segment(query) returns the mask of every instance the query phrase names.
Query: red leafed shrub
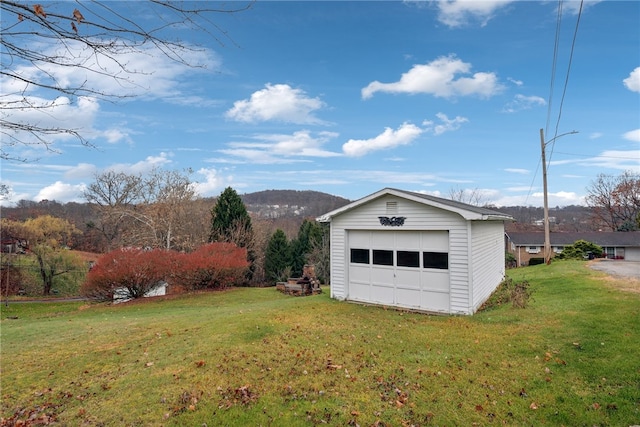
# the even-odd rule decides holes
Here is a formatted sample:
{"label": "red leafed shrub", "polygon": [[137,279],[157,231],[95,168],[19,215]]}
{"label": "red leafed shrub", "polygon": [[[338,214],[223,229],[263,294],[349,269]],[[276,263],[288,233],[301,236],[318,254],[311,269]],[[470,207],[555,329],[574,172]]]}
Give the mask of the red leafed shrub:
{"label": "red leafed shrub", "polygon": [[238,285],[243,282],[249,263],[247,259],[247,252],[245,248],[239,248],[234,243],[214,242],[200,247],[192,253],[177,253],[173,259],[173,265],[170,283],[190,290],[201,289],[222,289],[228,286]]}
{"label": "red leafed shrub", "polygon": [[121,299],[130,299],[143,297],[146,293],[153,289],[168,278],[171,265],[172,252],[158,249],[150,250],[124,248],[112,251],[100,257],[93,268],[89,272],[86,279],[81,288],[81,293],[88,297],[100,300],[111,300],[115,297]]}

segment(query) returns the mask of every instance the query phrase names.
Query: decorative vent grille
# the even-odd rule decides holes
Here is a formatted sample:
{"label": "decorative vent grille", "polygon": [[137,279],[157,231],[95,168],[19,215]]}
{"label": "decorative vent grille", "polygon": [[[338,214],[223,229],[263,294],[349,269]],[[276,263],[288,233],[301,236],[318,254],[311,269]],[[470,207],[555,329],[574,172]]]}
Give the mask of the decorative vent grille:
{"label": "decorative vent grille", "polygon": [[386,214],[396,214],[398,211],[398,203],[395,201],[389,201],[391,202],[386,202]]}

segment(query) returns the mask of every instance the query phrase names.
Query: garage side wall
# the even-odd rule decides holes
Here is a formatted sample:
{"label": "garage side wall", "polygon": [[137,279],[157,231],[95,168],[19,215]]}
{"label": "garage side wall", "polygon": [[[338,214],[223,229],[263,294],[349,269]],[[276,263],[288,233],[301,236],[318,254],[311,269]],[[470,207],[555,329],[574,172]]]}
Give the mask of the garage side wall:
{"label": "garage side wall", "polygon": [[504,278],[505,274],[504,229],[504,225],[502,221],[471,221],[472,249],[472,269],[471,273],[472,287],[472,305],[471,309],[474,313],[480,306],[492,293]]}
{"label": "garage side wall", "polygon": [[[471,298],[469,287],[469,251],[468,228],[467,221],[458,214],[401,198],[391,195],[387,195],[336,216],[331,221],[331,297],[342,300],[348,299],[348,257],[347,238],[349,230],[398,231],[415,231],[444,230],[449,232],[450,311],[457,314],[470,314]],[[404,225],[399,227],[381,226],[378,216],[395,217],[405,217]],[[395,206],[396,210],[389,210],[389,206]]]}

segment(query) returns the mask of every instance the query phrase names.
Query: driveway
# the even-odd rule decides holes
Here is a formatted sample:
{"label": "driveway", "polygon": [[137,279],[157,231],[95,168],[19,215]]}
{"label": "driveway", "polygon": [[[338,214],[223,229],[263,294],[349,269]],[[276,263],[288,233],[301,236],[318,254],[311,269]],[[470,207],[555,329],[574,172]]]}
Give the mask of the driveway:
{"label": "driveway", "polygon": [[595,260],[588,263],[590,268],[601,271],[613,276],[624,277],[640,280],[640,261],[613,260],[603,259],[601,260]]}

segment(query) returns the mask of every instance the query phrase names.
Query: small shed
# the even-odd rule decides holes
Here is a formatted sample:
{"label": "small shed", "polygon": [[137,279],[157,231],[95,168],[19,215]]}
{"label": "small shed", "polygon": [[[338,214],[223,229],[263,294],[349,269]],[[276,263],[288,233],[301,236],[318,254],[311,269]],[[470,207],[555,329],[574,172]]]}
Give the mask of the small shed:
{"label": "small shed", "polygon": [[331,298],[439,313],[469,315],[474,313],[502,281],[505,273],[504,222],[514,218],[501,212],[428,195],[391,188],[385,188],[317,218],[318,222],[330,222],[331,261]]}

